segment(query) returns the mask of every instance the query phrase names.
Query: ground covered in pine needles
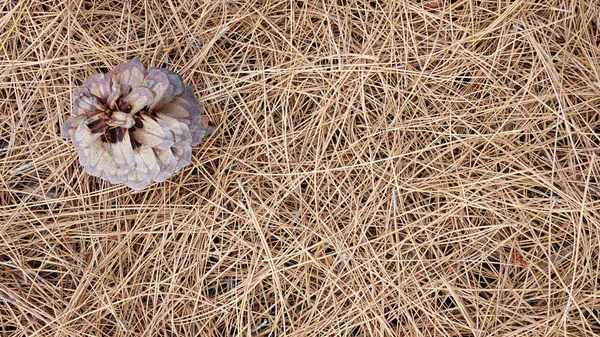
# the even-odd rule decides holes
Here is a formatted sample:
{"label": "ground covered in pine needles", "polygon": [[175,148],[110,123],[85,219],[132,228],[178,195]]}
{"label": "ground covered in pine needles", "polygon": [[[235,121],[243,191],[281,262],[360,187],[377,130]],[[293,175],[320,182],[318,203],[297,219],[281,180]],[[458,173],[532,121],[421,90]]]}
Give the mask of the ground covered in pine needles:
{"label": "ground covered in pine needles", "polygon": [[[585,0],[561,1],[456,0],[222,1],[5,1],[0,8],[0,336],[589,336],[600,332],[599,259],[600,207],[600,4]],[[84,174],[72,144],[58,133],[71,110],[72,91],[88,77],[136,57],[148,66],[169,66],[195,89],[216,132],[194,149],[192,164],[165,182],[138,192]]]}

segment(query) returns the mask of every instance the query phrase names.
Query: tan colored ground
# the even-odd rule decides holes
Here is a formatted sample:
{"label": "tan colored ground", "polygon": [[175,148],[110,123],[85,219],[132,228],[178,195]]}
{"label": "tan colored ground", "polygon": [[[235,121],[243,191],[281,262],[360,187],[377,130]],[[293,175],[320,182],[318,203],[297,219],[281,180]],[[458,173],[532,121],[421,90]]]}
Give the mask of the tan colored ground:
{"label": "tan colored ground", "polygon": [[[600,332],[599,258],[600,207],[600,3],[588,0],[326,1],[159,1],[3,0],[0,5],[0,238],[0,336],[590,336]],[[71,91],[89,76],[135,57],[152,66],[162,66],[165,60],[195,89],[216,132],[194,149],[193,164],[167,181],[137,193],[84,174],[71,143],[58,134],[71,109]]]}

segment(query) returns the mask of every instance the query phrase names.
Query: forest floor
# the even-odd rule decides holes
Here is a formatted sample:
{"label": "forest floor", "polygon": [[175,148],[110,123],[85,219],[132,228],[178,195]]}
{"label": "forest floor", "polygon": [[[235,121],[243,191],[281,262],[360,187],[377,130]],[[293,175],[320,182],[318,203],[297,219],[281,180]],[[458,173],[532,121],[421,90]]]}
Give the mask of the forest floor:
{"label": "forest floor", "polygon": [[[0,9],[0,336],[590,336],[600,333],[600,157],[600,5],[596,1],[420,0],[277,1],[273,0],[179,1],[5,0]],[[60,136],[60,128],[71,112],[73,90],[89,77],[128,61],[137,56],[146,66],[169,67],[193,88],[216,132],[193,149],[192,163],[165,182],[137,191],[87,175],[83,170],[71,141]]]}

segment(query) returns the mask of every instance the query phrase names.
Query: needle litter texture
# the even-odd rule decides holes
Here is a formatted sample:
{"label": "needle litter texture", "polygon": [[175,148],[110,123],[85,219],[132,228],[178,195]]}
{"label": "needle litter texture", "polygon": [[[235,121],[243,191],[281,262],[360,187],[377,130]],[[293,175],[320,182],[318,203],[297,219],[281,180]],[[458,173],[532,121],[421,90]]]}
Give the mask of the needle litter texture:
{"label": "needle litter texture", "polygon": [[195,98],[192,88],[183,84],[181,77],[175,73],[162,68],[151,68],[146,70],[138,58],[134,58],[130,62],[116,67],[109,72],[91,76],[82,86],[73,92],[73,108],[71,116],[60,128],[64,137],[71,138],[79,154],[79,160],[87,173],[107,180],[114,184],[123,183],[135,190],[143,189],[154,181],[161,182],[190,163],[192,147],[198,144],[209,130],[207,119],[202,117],[202,107]]}
{"label": "needle litter texture", "polygon": [[[35,0],[19,15],[26,1],[0,1],[0,40],[15,26],[0,55],[0,336],[66,336],[146,337],[150,336],[255,337],[578,337],[600,335],[600,11],[597,0],[166,0]],[[216,131],[192,150],[191,163],[165,181],[138,191],[88,175],[79,164],[71,141],[62,137],[60,128],[71,115],[73,90],[95,75],[131,61],[136,55],[148,67],[166,67],[179,75],[193,90]],[[117,115],[111,123],[133,124],[127,116]]]}

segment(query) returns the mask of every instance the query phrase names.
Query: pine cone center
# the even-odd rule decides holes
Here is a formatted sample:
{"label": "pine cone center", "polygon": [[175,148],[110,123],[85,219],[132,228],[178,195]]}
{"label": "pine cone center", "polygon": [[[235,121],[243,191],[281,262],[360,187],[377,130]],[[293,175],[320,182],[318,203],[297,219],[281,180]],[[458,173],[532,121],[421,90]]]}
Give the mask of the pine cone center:
{"label": "pine cone center", "polygon": [[124,112],[120,111],[113,111],[110,119],[107,123],[109,126],[118,127],[129,129],[135,125],[135,121],[133,117],[130,115]]}

